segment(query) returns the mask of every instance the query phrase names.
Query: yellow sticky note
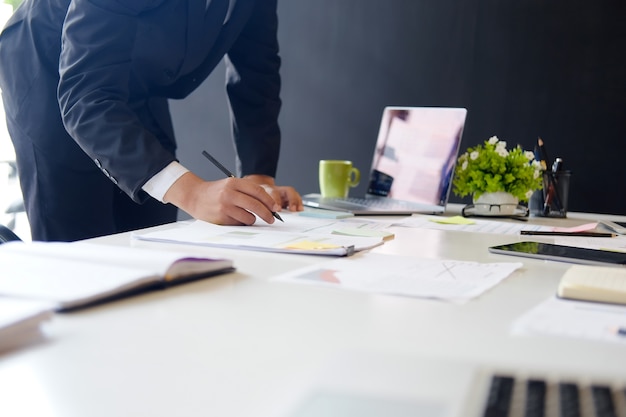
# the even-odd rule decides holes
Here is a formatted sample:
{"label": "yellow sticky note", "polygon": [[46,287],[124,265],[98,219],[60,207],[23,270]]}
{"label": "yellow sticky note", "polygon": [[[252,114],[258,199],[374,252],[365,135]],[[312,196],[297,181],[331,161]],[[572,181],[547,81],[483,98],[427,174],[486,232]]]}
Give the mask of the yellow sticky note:
{"label": "yellow sticky note", "polygon": [[285,249],[313,250],[336,249],[342,247],[334,244],[329,244],[321,242],[311,241],[298,241],[300,242],[295,242],[285,247]]}
{"label": "yellow sticky note", "polygon": [[462,216],[451,216],[453,217],[431,218],[430,221],[437,223],[443,224],[462,225],[466,225],[475,224],[475,222]]}

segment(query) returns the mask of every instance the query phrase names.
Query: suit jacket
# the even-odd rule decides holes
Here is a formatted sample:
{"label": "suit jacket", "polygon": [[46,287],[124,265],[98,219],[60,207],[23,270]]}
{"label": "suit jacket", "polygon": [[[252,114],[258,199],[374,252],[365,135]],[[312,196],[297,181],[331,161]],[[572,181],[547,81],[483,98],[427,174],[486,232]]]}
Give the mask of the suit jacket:
{"label": "suit jacket", "polygon": [[51,158],[67,158],[79,168],[87,159],[61,145],[63,139],[49,127],[61,123],[72,138],[97,166],[123,190],[138,202],[148,197],[140,188],[150,178],[175,159],[175,140],[167,102],[167,98],[184,98],[201,84],[226,54],[227,90],[233,118],[233,133],[238,152],[238,173],[275,175],[280,143],[280,133],[277,121],[281,103],[279,97],[280,84],[277,33],[276,0],[26,0],[12,17],[0,36],[0,87],[3,91],[7,116],[38,146],[49,150]]}

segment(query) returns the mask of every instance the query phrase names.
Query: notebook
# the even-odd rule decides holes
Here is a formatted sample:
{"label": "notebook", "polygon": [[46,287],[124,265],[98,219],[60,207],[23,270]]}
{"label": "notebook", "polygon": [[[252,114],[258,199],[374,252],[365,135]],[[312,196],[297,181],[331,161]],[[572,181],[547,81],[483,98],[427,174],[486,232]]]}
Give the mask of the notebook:
{"label": "notebook", "polygon": [[467,112],[465,108],[423,107],[405,107],[389,106],[384,109],[372,160],[367,191],[365,196],[350,196],[346,198],[322,198],[320,194],[308,194],[303,196],[303,202],[305,206],[331,210],[351,212],[356,215],[429,213],[434,214],[443,212],[447,204]]}

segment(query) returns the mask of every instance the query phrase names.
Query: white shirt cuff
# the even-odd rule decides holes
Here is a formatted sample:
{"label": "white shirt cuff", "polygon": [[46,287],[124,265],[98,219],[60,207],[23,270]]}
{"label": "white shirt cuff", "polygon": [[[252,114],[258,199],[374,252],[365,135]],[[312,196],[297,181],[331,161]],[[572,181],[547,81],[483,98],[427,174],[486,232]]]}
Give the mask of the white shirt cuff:
{"label": "white shirt cuff", "polygon": [[147,193],[154,198],[164,203],[166,203],[163,199],[165,194],[174,183],[176,181],[183,175],[190,171],[175,160],[167,166],[145,183],[142,188]]}

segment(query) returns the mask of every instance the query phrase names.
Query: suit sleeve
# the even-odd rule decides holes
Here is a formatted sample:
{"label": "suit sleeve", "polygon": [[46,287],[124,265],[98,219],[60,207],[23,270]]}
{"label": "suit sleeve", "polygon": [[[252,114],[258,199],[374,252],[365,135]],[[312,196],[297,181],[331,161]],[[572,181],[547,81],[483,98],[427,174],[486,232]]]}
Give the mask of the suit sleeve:
{"label": "suit sleeve", "polygon": [[139,14],[158,6],[164,0],[72,0],[67,13],[62,35],[62,47],[59,66],[60,80],[58,90],[58,96],[61,113],[66,130],[109,178],[136,201],[141,202],[148,197],[140,188],[146,181],[175,159],[172,153],[164,148],[158,139],[142,125],[137,112],[141,104],[131,103],[130,96],[131,59]]}
{"label": "suit sleeve", "polygon": [[281,65],[277,36],[277,0],[259,0],[256,4],[249,21],[228,53],[226,61],[227,71],[227,90],[233,124],[233,134],[238,156],[237,167],[239,175],[262,174],[275,177],[279,156],[281,136],[278,120],[281,105],[280,94],[281,81],[279,71]]}

